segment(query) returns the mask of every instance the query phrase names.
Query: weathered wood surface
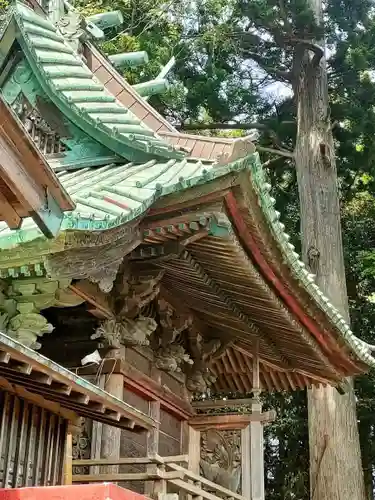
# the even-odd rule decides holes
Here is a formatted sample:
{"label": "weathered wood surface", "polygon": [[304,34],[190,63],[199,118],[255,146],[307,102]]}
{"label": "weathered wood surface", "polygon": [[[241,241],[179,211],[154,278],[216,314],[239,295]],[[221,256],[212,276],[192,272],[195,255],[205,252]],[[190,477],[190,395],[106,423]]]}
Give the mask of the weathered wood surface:
{"label": "weathered wood surface", "polygon": [[77,483],[90,482],[103,482],[140,481],[144,482],[162,480],[181,479],[185,476],[180,472],[166,472],[158,470],[154,472],[138,473],[118,473],[78,475],[73,475],[73,482]]}
{"label": "weathered wood surface", "polygon": [[188,463],[189,457],[188,455],[180,455],[165,457],[164,457],[157,454],[146,457],[131,457],[115,459],[89,459],[73,460],[73,466],[86,466],[109,465],[119,465],[142,464],[151,464],[153,463],[161,465],[161,464],[178,463]]}
{"label": "weathered wood surface", "polygon": [[47,486],[60,484],[63,479],[63,471],[65,440],[67,425],[66,420],[54,413],[15,395],[0,389],[0,457],[2,457],[0,471],[0,488],[11,488],[31,486]]}

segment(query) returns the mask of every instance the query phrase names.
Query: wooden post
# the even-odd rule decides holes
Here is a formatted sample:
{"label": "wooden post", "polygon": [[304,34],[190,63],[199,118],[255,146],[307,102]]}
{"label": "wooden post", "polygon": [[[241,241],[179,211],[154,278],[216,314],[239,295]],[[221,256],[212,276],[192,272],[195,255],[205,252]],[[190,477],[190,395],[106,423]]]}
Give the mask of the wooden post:
{"label": "wooden post", "polygon": [[73,451],[72,430],[69,425],[66,436],[65,446],[64,467],[64,485],[72,485],[72,462],[73,456],[72,458]]}
{"label": "wooden post", "polygon": [[250,439],[250,483],[251,491],[250,500],[265,500],[264,481],[264,454],[263,431],[263,423],[260,418],[262,411],[262,406],[259,397],[261,390],[259,373],[260,375],[259,358],[259,342],[257,342],[253,359],[253,391],[254,399],[251,404],[252,414],[256,414],[259,415],[259,419],[252,420],[249,425]]}
{"label": "wooden post", "polygon": [[[250,470],[251,500],[265,500],[264,481],[264,454],[263,431],[263,423],[259,417],[259,421],[251,421],[249,425],[250,437]],[[252,403],[252,413],[257,414],[255,413],[261,414],[262,409],[261,407],[261,403]]]}
{"label": "wooden post", "polygon": [[[147,456],[151,457],[159,453],[159,433],[160,411],[160,401],[151,401],[149,404],[149,415],[159,424],[149,432],[147,438]],[[145,495],[156,499],[166,493],[166,482],[161,480],[160,482],[151,481],[145,482]],[[154,367],[151,367],[151,377],[160,384],[161,378],[161,372]],[[156,471],[157,465],[147,465],[147,472],[152,473]]]}
{"label": "wooden post", "polygon": [[[121,435],[121,429],[106,424],[102,426],[101,447],[101,458],[120,459]],[[123,399],[124,389],[124,378],[122,374],[114,374],[109,375],[105,383],[105,389],[107,392],[121,400]],[[102,466],[100,472],[103,474],[118,473],[118,466]]]}
{"label": "wooden post", "polygon": [[[94,460],[101,458],[102,434],[103,428],[103,424],[100,422],[93,421],[92,426],[91,446],[90,453],[90,458]],[[93,466],[89,468],[90,474],[100,474],[100,466]],[[99,387],[104,390],[105,386],[105,375],[101,375],[99,379]]]}
{"label": "wooden post", "polygon": [[242,496],[249,500],[251,500],[251,475],[250,462],[251,456],[250,449],[251,451],[250,434],[250,429],[249,425],[242,429],[241,430],[241,492]]}
{"label": "wooden post", "polygon": [[189,431],[188,454],[189,460],[188,465],[188,469],[196,474],[200,474],[200,431],[195,429],[191,426],[189,426]]}

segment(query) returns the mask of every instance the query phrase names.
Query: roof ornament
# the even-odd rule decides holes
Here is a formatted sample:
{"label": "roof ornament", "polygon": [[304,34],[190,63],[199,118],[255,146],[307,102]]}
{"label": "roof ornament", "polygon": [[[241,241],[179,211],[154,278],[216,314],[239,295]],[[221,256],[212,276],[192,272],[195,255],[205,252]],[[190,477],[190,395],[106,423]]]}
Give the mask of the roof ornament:
{"label": "roof ornament", "polygon": [[120,11],[114,11],[93,15],[85,19],[67,0],[64,0],[64,8],[65,14],[59,18],[56,24],[62,34],[66,40],[78,54],[82,55],[82,44],[89,39],[102,40],[105,38],[104,30],[120,26],[123,22],[123,18]]}
{"label": "roof ornament", "polygon": [[226,165],[230,163],[255,153],[256,148],[253,142],[253,136],[246,136],[233,140],[233,144],[231,150],[228,152],[221,153],[217,156],[216,163],[217,165],[222,166]]}

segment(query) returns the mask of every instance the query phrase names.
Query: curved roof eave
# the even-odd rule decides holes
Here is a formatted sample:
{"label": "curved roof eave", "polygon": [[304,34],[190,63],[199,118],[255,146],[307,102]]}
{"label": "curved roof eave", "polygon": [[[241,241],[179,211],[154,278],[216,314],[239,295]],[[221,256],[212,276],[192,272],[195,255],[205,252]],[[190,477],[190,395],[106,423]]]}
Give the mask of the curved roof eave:
{"label": "curved roof eave", "polygon": [[[255,191],[258,203],[264,219],[271,233],[273,239],[277,245],[282,257],[282,261],[303,291],[312,299],[314,305],[324,314],[335,331],[337,337],[343,342],[358,361],[370,367],[375,367],[375,359],[371,352],[373,348],[363,341],[356,337],[343,317],[320,289],[314,280],[314,276],[306,269],[305,265],[300,259],[299,254],[295,252],[295,248],[290,242],[290,237],[285,231],[285,226],[280,221],[280,213],[274,208],[276,200],[270,196],[271,185],[269,183],[264,170],[260,162],[258,154],[255,160],[250,166],[251,172],[250,178],[251,184]],[[349,353],[349,358],[352,357]]]}
{"label": "curved roof eave", "polygon": [[42,17],[21,2],[16,2],[12,10],[12,16],[17,25],[16,37],[38,81],[48,96],[64,115],[96,140],[117,154],[129,160],[142,162],[152,158],[183,158],[185,154],[169,144],[148,127],[107,91],[104,86],[92,73],[80,57],[67,42],[57,28],[49,20]]}

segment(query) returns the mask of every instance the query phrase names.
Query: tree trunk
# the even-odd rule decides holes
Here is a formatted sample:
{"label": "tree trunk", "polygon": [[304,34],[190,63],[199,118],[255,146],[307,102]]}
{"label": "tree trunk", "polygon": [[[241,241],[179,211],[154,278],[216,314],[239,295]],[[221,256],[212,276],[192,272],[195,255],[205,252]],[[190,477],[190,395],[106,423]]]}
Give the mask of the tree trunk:
{"label": "tree trunk", "polygon": [[[298,107],[298,127],[296,143],[296,166],[300,200],[302,253],[304,261],[317,276],[317,283],[346,320],[349,320],[342,242],[337,175],[329,109],[326,64],[324,57],[314,65],[312,53],[305,51],[298,53],[298,48],[295,56],[300,70],[294,86]],[[364,481],[361,460],[354,391],[341,396],[333,387],[321,387],[308,390],[311,500],[365,500]],[[309,0],[318,21],[322,19],[321,0]]]}

